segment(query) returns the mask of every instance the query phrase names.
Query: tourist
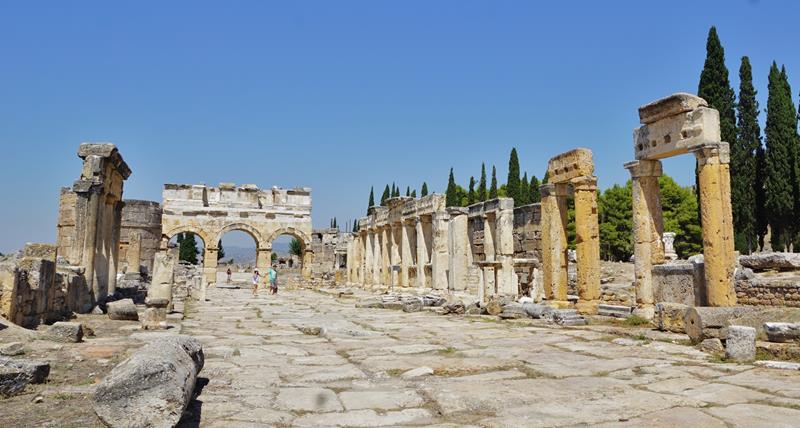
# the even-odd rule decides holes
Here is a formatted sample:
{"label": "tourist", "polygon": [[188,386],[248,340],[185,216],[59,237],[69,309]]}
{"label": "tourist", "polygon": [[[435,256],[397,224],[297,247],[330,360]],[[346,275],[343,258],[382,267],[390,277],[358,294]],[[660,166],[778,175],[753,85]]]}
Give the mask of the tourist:
{"label": "tourist", "polygon": [[258,283],[260,275],[258,271],[259,270],[254,270],[253,276],[252,279],[252,292],[254,297],[256,296],[258,287]]}
{"label": "tourist", "polygon": [[227,270],[227,283],[231,283],[232,272],[230,268],[230,266]]}
{"label": "tourist", "polygon": [[273,295],[277,294],[278,289],[277,284],[277,272],[274,265],[269,268],[268,275],[269,280],[270,284],[270,288],[271,292]]}

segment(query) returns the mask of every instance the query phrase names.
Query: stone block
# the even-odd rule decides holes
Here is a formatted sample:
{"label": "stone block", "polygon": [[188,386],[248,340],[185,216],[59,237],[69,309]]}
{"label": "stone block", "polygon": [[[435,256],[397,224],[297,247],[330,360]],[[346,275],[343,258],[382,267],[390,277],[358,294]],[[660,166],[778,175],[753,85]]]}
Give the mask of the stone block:
{"label": "stone block", "polygon": [[727,335],[725,349],[726,355],[726,359],[738,362],[747,362],[755,360],[756,346],[756,332],[755,328],[742,326],[730,326],[727,330]]}
{"label": "stone block", "polygon": [[50,369],[49,363],[37,361],[0,357],[0,395],[9,396],[17,394],[24,389],[26,385],[31,384],[43,383],[49,375]]}
{"label": "stone block", "polygon": [[720,339],[718,338],[710,338],[708,339],[704,339],[698,346],[699,349],[705,352],[715,354],[719,354],[724,353],[725,349]]}
{"label": "stone block", "polygon": [[654,265],[651,270],[654,296],[655,302],[681,303],[685,305],[694,306],[704,306],[704,283],[703,270],[692,263],[676,263],[668,264]]}
{"label": "stone block", "polygon": [[698,107],[697,109],[662,118],[654,122],[642,126],[634,130],[634,151],[636,160],[656,160],[686,153],[693,147],[700,146],[704,144],[718,144],[721,140],[719,122],[719,114],[717,110],[705,107]]}
{"label": "stone block", "polygon": [[687,93],[676,93],[641,106],[639,110],[640,123],[645,124],[650,124],[662,119],[692,111],[700,107],[708,107],[707,101],[695,95]]}
{"label": "stone block", "polygon": [[785,342],[800,341],[800,323],[766,322],[763,327],[766,334],[770,342],[776,342],[780,343]]}
{"label": "stone block", "polygon": [[613,305],[604,304],[600,304],[598,307],[598,315],[605,316],[620,318],[626,318],[630,316],[634,307],[629,306]]}
{"label": "stone block", "polygon": [[767,253],[757,253],[749,255],[743,255],[739,257],[739,263],[744,267],[758,271],[769,270],[789,270],[800,269],[800,253],[771,252]]}
{"label": "stone block", "polygon": [[71,343],[76,343],[81,342],[84,335],[82,323],[77,322],[56,322],[47,328],[46,335],[49,339],[60,342]]}
{"label": "stone block", "polygon": [[144,312],[141,321],[143,330],[162,330],[168,328],[167,321],[167,314],[166,307],[148,307]]}
{"label": "stone block", "polygon": [[197,340],[188,336],[177,335],[158,339],[138,350],[130,357],[114,368],[111,372],[98,386],[93,397],[93,407],[100,420],[108,426],[165,427],[172,427],[177,425],[192,398],[197,377],[204,364],[203,349]]}
{"label": "stone block", "polygon": [[25,353],[23,344],[19,342],[11,342],[0,345],[0,355],[7,356],[16,356],[21,355]]}
{"label": "stone block", "polygon": [[662,331],[667,331],[679,333],[686,333],[685,320],[686,314],[689,308],[686,304],[675,303],[659,302],[655,308],[655,323],[657,328]]}
{"label": "stone block", "polygon": [[115,320],[127,320],[138,321],[138,313],[135,305],[132,299],[123,299],[117,301],[111,302],[107,304],[107,312],[110,319]]}

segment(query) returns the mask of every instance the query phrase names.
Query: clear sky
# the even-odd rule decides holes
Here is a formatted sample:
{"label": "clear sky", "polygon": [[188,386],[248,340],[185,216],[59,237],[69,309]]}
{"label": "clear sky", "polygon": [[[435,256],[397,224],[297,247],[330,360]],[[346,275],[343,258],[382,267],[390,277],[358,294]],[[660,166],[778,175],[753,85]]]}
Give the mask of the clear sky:
{"label": "clear sky", "polygon": [[[480,173],[481,161],[497,165],[499,182],[504,182],[510,148],[517,147],[523,170],[541,177],[549,157],[578,146],[593,149],[601,188],[629,178],[621,164],[632,159],[632,135],[639,105],[677,91],[695,92],[704,60],[707,29],[716,24],[724,46],[733,84],[738,88],[739,58],[750,55],[761,106],[765,108],[768,67],[773,59],[786,64],[796,95],[800,85],[800,1],[774,1],[630,2],[439,1],[349,1],[121,2],[5,1],[0,4],[0,142],[4,159],[0,168],[0,252],[19,248],[27,242],[54,242],[59,187],[71,185],[81,171],[76,151],[81,141],[109,141],[115,143],[134,172],[125,185],[125,198],[160,200],[163,183],[254,183],[260,186],[312,186],[314,226],[325,227],[334,215],[340,224],[364,214],[371,184],[379,195],[386,182],[418,188],[424,179],[434,191],[443,191],[451,165],[461,185]],[[687,157],[665,163],[665,170],[683,184],[693,183],[693,160]]]}

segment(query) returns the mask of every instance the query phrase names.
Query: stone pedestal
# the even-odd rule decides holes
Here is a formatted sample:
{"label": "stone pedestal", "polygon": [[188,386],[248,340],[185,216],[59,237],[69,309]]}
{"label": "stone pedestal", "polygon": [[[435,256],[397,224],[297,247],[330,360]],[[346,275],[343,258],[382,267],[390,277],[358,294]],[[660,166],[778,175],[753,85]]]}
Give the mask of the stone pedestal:
{"label": "stone pedestal", "polygon": [[665,259],[674,261],[678,259],[678,256],[674,247],[674,242],[676,234],[673,232],[664,232],[662,239],[664,246],[664,251]]}
{"label": "stone pedestal", "polygon": [[142,328],[146,330],[150,330],[167,329],[167,308],[170,302],[170,301],[164,298],[152,298],[148,297],[145,302],[147,307],[141,319]]}

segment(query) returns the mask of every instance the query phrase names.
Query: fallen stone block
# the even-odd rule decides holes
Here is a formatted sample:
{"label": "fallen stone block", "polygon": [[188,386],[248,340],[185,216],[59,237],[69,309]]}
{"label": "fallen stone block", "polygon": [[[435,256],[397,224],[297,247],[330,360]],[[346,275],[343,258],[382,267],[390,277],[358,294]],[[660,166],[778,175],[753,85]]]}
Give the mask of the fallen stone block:
{"label": "fallen stone block", "polygon": [[383,308],[383,303],[380,299],[374,298],[368,298],[355,303],[355,308]]}
{"label": "fallen stone block", "polygon": [[47,328],[46,337],[55,341],[67,343],[76,343],[81,342],[84,335],[83,327],[81,323],[75,322],[56,322]]}
{"label": "fallen stone block", "polygon": [[724,353],[725,349],[720,339],[716,338],[708,338],[710,339],[705,339],[697,346],[700,350],[705,352],[715,354],[719,354]]}
{"label": "fallen stone block", "polygon": [[424,295],[422,299],[423,306],[428,307],[439,307],[444,305],[447,301],[446,299],[440,296],[428,295]]}
{"label": "fallen stone block", "polygon": [[679,333],[686,333],[685,322],[686,314],[690,307],[684,304],[675,303],[660,302],[656,304],[655,311],[655,323],[657,328],[662,331],[667,331]]}
{"label": "fallen stone block", "polygon": [[739,263],[744,267],[758,271],[769,270],[785,270],[800,269],[800,253],[771,252],[772,253],[759,253],[748,255],[743,255],[739,257]]}
{"label": "fallen stone block", "polygon": [[731,326],[727,328],[727,337],[725,347],[726,359],[738,362],[748,362],[755,360],[756,348],[756,331],[753,327],[739,326]]}
{"label": "fallen stone block", "polygon": [[800,323],[766,322],[763,327],[766,334],[770,342],[784,343],[785,342],[800,341]]}
{"label": "fallen stone block", "polygon": [[776,369],[789,370],[800,370],[800,363],[781,361],[771,361],[765,360],[767,361],[756,361],[755,364],[768,368]]}
{"label": "fallen stone block", "polygon": [[465,313],[466,309],[464,303],[460,300],[456,300],[445,303],[443,306],[443,314],[455,314],[460,315]]}
{"label": "fallen stone block", "polygon": [[111,302],[107,304],[107,312],[110,319],[115,320],[126,320],[139,321],[138,313],[135,305],[132,299],[123,299],[117,301]]}
{"label": "fallen stone block", "polygon": [[759,308],[744,306],[738,306],[734,307],[692,307],[687,310],[684,320],[685,331],[693,343],[699,343],[706,338],[721,338],[722,333],[722,329],[730,325],[729,320],[737,318],[751,312],[757,311]]}
{"label": "fallen stone block", "polygon": [[0,395],[7,396],[15,395],[24,390],[25,386],[31,384],[43,383],[49,375],[50,369],[49,363],[37,361],[20,359],[15,359],[4,357],[0,357]]}
{"label": "fallen stone block", "polygon": [[197,376],[204,364],[204,356],[200,343],[190,336],[177,335],[158,339],[138,350],[130,357],[115,367],[107,377],[98,385],[93,398],[93,406],[96,413],[104,424],[114,427],[175,427],[192,398]]}
{"label": "fallen stone block", "polygon": [[540,304],[530,303],[526,303],[522,305],[522,306],[527,315],[533,318],[538,319],[545,318],[555,310],[551,307],[546,305]]}
{"label": "fallen stone block", "polygon": [[598,315],[614,317],[619,318],[626,318],[631,315],[633,308],[629,306],[613,305],[604,304],[600,304],[598,307]]}
{"label": "fallen stone block", "polygon": [[0,355],[7,356],[16,356],[24,354],[24,348],[22,342],[11,342],[6,344],[0,345]]}
{"label": "fallen stone block", "polygon": [[505,305],[502,312],[498,315],[502,319],[514,319],[529,318],[528,313],[524,310],[523,306],[517,303]]}
{"label": "fallen stone block", "polygon": [[423,306],[423,301],[420,299],[415,298],[411,299],[407,299],[402,302],[402,308],[403,312],[409,313],[414,312],[418,312],[422,310]]}
{"label": "fallen stone block", "polygon": [[432,375],[434,372],[432,368],[428,367],[420,367],[415,369],[409,370],[401,374],[401,378],[406,379],[412,379]]}
{"label": "fallen stone block", "polygon": [[484,308],[489,315],[499,315],[503,310],[503,304],[499,298],[491,297],[487,303]]}

